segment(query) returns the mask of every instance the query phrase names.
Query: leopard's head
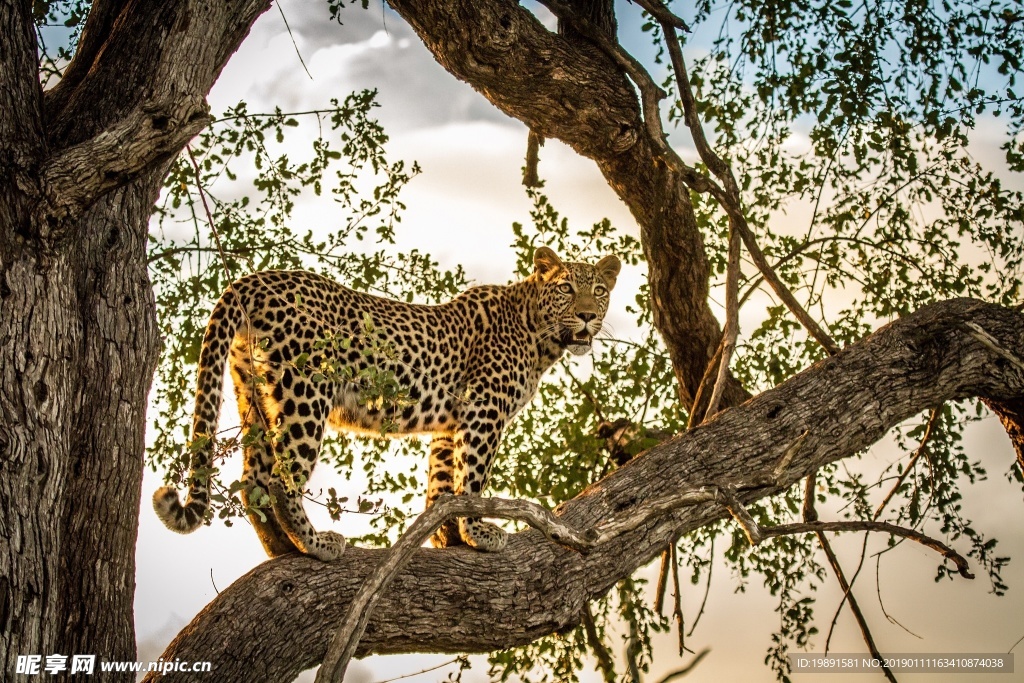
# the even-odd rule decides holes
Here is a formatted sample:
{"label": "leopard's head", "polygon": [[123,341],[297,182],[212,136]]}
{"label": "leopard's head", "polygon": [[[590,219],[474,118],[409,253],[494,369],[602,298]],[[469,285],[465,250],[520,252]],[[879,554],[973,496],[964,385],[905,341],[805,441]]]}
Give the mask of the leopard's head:
{"label": "leopard's head", "polygon": [[540,303],[539,318],[541,325],[541,334],[554,340],[559,346],[575,355],[583,355],[590,350],[594,336],[601,330],[608,306],[610,292],[614,286],[621,266],[619,259],[613,255],[606,256],[595,265],[578,262],[563,262],[549,247],[542,247],[536,250],[534,258],[535,269],[534,276],[540,284]]}

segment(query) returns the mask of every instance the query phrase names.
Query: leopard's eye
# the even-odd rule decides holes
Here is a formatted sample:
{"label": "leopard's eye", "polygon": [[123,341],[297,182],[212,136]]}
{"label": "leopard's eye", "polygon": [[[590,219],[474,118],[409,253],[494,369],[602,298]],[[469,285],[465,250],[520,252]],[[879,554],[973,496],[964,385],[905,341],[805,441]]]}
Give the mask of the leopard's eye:
{"label": "leopard's eye", "polygon": [[593,290],[594,295],[599,297],[606,295],[608,291],[606,287],[602,285],[596,285]]}
{"label": "leopard's eye", "polygon": [[557,286],[557,290],[562,293],[567,294],[572,294],[574,290],[572,285],[567,282],[563,282]]}

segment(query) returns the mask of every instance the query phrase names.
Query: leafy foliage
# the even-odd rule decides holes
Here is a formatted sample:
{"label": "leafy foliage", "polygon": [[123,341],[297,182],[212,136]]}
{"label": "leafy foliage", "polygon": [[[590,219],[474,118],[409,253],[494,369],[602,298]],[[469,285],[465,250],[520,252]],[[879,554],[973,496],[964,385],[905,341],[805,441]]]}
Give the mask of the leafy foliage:
{"label": "leafy foliage", "polygon": [[[858,340],[880,323],[945,297],[972,296],[1006,304],[1019,302],[1024,264],[1024,198],[1011,173],[1022,170],[1020,148],[1024,103],[1016,90],[1024,37],[1024,15],[1016,2],[901,2],[721,3],[705,0],[679,9],[692,30],[686,44],[697,52],[691,72],[701,116],[714,131],[716,150],[728,159],[741,180],[747,217],[780,276],[820,317],[841,345]],[[979,461],[967,459],[960,439],[973,410],[946,404],[933,428],[926,431],[927,420],[897,428],[894,438],[907,458],[878,473],[842,465],[819,472],[822,501],[836,501],[846,519],[873,519],[898,468],[910,467],[887,503],[890,521],[970,544],[970,554],[987,573],[994,593],[1007,590],[1000,573],[1008,559],[995,552],[996,542],[977,530],[962,508],[962,487],[987,476]],[[780,598],[781,627],[765,660],[786,679],[785,651],[791,644],[804,647],[813,633],[810,590],[823,579],[810,551],[814,539],[786,539],[786,552],[738,550],[738,535],[726,556],[742,580],[757,571]],[[749,276],[741,288],[746,308],[765,302],[759,322],[742,335],[732,371],[752,391],[776,385],[823,355],[783,307],[758,294],[761,280]],[[720,209],[704,197],[694,198],[716,274],[725,273],[726,222]],[[801,492],[797,491],[752,511],[764,523],[788,521],[798,514]],[[1003,135],[1004,161],[977,158],[973,145],[982,133]],[[644,27],[660,47],[656,60],[662,60],[664,37],[652,21]],[[668,111],[670,121],[682,121],[678,103]],[[937,580],[951,573],[940,565]],[[926,457],[912,458],[919,447]]]}

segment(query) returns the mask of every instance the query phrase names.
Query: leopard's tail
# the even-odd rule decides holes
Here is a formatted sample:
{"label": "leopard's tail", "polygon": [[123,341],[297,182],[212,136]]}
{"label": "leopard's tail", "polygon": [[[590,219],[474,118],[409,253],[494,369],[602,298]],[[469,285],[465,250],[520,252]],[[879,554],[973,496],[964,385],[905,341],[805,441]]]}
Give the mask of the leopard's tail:
{"label": "leopard's tail", "polygon": [[215,473],[212,457],[222,399],[225,366],[232,342],[244,319],[244,314],[236,294],[238,283],[223,294],[215,306],[206,330],[198,363],[198,375],[193,427],[189,447],[191,452],[190,473],[188,478],[189,490],[183,505],[176,490],[169,486],[160,487],[154,494],[153,503],[157,515],[170,530],[184,534],[191,533],[205,521],[209,512],[211,480]]}

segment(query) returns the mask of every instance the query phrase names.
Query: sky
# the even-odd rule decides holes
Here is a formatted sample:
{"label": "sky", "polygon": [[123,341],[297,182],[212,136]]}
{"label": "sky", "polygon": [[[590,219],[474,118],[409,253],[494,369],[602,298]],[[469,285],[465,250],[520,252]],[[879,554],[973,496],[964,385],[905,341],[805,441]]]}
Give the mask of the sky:
{"label": "sky", "polygon": [[[251,111],[308,109],[362,88],[379,89],[377,116],[390,136],[389,157],[417,161],[424,170],[401,194],[407,209],[397,235],[401,247],[429,252],[446,268],[461,264],[473,282],[507,282],[514,270],[512,222],[529,222],[530,203],[520,183],[527,131],[438,65],[403,20],[373,1],[368,11],[346,7],[343,26],[328,20],[324,4],[285,0],[280,6],[293,32],[290,38],[276,4],[257,23],[223,73],[209,99],[215,113],[245,98]],[[1008,484],[1003,476],[1014,456],[999,423],[990,418],[968,428],[968,452],[988,466],[990,478],[965,492],[965,508],[981,529],[1001,539],[1001,551],[1016,558],[1006,575],[1010,593],[1001,599],[990,594],[985,579],[933,582],[938,557],[931,551],[907,542],[886,555],[877,587],[873,570],[865,571],[855,590],[883,652],[1007,652],[1024,633],[1019,593],[1024,589],[1024,535],[1020,530],[1020,487]],[[168,642],[217,592],[267,558],[253,533],[243,522],[229,528],[217,523],[182,537],[162,527],[147,504],[161,477],[146,470],[139,536],[136,618],[140,660],[156,660]],[[687,644],[695,650],[711,647],[711,653],[686,681],[774,680],[762,662],[778,621],[774,601],[755,577],[743,592],[720,561],[701,624]],[[551,202],[576,226],[587,226],[606,217],[621,230],[638,233],[632,218],[592,164],[554,140],[541,149],[541,170]],[[450,660],[448,656],[412,655],[396,657],[373,657],[351,664],[348,681],[384,681]],[[675,633],[659,637],[649,682],[686,663],[675,656]],[[864,645],[847,611],[839,617],[831,651],[863,653]],[[826,628],[840,592],[828,581],[817,594],[819,625]],[[302,227],[332,222],[323,204],[300,203],[295,219]],[[880,443],[852,467],[875,467],[900,457],[892,447]],[[860,546],[859,534],[835,541],[844,566],[854,567]],[[336,523],[310,509],[315,526],[357,535],[359,522],[346,518]],[[642,271],[628,267],[615,294],[621,304],[643,279]],[[704,590],[685,581],[683,604],[688,620],[695,618]],[[624,5],[620,12],[620,33],[636,35],[636,6]],[[623,312],[611,311],[608,320],[617,331],[633,325]],[[969,680],[968,676],[904,675],[900,680]],[[486,680],[486,661],[478,661],[464,681]],[[314,475],[313,486],[336,485],[324,467]],[[450,667],[404,681],[443,680]],[[993,681],[1024,681],[1024,662],[1015,675],[992,677]],[[694,154],[679,136],[672,137],[684,159]],[[615,635],[608,646],[620,658],[625,644]],[[878,678],[845,674],[834,679],[845,683]],[[241,471],[238,460],[223,465],[227,477]],[[887,620],[876,597],[905,628]],[[626,45],[639,53],[646,49],[641,39]],[[359,476],[337,485],[358,489]],[[886,543],[880,536],[868,546],[880,551]],[[657,565],[640,572],[654,582]],[[235,409],[225,404],[223,428]],[[819,635],[811,652],[821,652],[824,640]],[[599,680],[595,673],[586,673],[583,680]]]}

